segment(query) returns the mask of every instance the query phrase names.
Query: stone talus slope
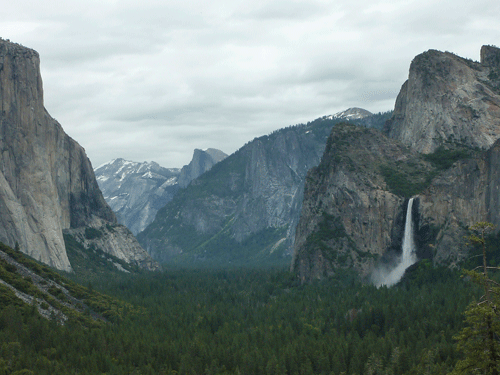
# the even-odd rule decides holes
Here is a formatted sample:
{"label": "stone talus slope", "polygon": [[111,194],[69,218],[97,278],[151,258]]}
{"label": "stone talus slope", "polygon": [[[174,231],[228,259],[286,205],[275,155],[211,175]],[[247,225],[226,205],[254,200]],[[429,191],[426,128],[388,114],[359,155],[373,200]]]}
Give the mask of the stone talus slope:
{"label": "stone talus slope", "polygon": [[[104,223],[115,224],[116,218],[104,200],[97,184],[90,162],[86,156],[84,149],[65,133],[59,123],[49,116],[43,105],[43,90],[39,67],[39,56],[37,52],[13,43],[0,40],[0,228],[0,240],[13,247],[17,241],[21,250],[34,258],[59,269],[68,271],[72,269],[67,257],[63,237],[63,231],[85,226],[100,226]],[[148,259],[148,256],[137,243],[136,251]],[[103,251],[110,251],[109,247]]]}

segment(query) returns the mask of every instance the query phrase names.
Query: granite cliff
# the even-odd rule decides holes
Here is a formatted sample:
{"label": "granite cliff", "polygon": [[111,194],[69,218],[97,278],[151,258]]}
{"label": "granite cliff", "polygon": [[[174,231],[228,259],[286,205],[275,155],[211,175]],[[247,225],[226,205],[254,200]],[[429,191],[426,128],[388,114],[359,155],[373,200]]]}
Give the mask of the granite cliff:
{"label": "granite cliff", "polygon": [[416,57],[411,64],[408,82],[404,84],[397,99],[393,115],[384,126],[385,134],[346,125],[339,125],[333,129],[320,165],[310,171],[306,180],[303,208],[297,230],[292,267],[304,281],[325,277],[335,272],[337,267],[354,268],[361,275],[367,277],[373,269],[381,264],[388,264],[400,254],[408,197],[416,197],[412,212],[415,228],[416,251],[419,259],[430,258],[436,263],[455,266],[469,254],[463,239],[468,227],[479,221],[490,221],[499,226],[500,177],[498,170],[500,158],[500,93],[499,89],[500,49],[486,46],[481,49],[481,62],[473,62],[448,53],[429,51]]}
{"label": "granite cliff", "polygon": [[213,148],[209,148],[205,150],[195,149],[193,155],[191,162],[187,165],[182,168],[179,176],[178,181],[179,187],[184,188],[188,186],[191,181],[195,179],[204,173],[208,171],[217,163],[225,159],[228,155],[221,151]]}
{"label": "granite cliff", "polygon": [[[333,128],[319,166],[310,170],[306,178],[304,201],[299,223],[297,227],[294,252],[292,263],[292,270],[296,270],[303,281],[332,275],[336,268],[353,268],[366,277],[377,263],[381,259],[392,249],[395,255],[402,240],[402,228],[407,200],[405,196],[426,183],[434,170],[433,166],[415,151],[373,129],[363,128],[342,122]],[[400,174],[395,182],[389,178],[395,173]],[[405,183],[411,175],[414,181],[409,186]]]}
{"label": "granite cliff", "polygon": [[132,233],[137,234],[153,221],[157,211],[173,198],[179,188],[177,181],[181,170],[177,168],[164,168],[154,162],[145,162],[141,163],[129,161],[120,158],[114,160],[99,167],[95,170],[96,178],[105,200],[116,214],[118,222],[128,227]]}
{"label": "granite cliff", "polygon": [[409,77],[402,87],[396,101],[393,118],[386,123],[386,131],[390,137],[398,140],[422,153],[433,153],[440,145],[454,143],[484,149],[489,148],[500,136],[500,49],[484,45],[481,50],[481,62],[476,62],[462,58],[451,53],[431,50],[415,57],[410,66]]}
{"label": "granite cliff", "polygon": [[[20,250],[36,259],[61,270],[70,271],[71,267],[66,252],[63,233],[74,234],[86,227],[102,230],[103,236],[110,232],[107,228],[116,227],[115,215],[105,201],[99,189],[90,163],[83,148],[66,134],[59,123],[50,116],[44,107],[42,81],[39,68],[39,56],[36,51],[0,39],[0,231],[0,241],[12,246],[19,245]],[[109,240],[103,250],[147,268],[158,267],[132,236],[120,238],[129,245],[126,253],[117,247],[117,241]]]}

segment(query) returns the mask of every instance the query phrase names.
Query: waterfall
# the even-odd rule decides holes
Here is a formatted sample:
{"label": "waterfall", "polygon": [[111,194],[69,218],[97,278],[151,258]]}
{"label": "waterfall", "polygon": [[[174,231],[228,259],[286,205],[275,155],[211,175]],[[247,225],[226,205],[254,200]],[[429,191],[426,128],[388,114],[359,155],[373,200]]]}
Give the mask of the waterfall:
{"label": "waterfall", "polygon": [[398,262],[394,268],[384,271],[379,269],[376,273],[374,280],[379,279],[374,283],[378,286],[386,285],[387,286],[391,286],[400,281],[406,269],[417,261],[415,250],[414,235],[414,228],[412,216],[412,207],[414,198],[410,198],[407,209],[404,234],[402,246],[402,254]]}

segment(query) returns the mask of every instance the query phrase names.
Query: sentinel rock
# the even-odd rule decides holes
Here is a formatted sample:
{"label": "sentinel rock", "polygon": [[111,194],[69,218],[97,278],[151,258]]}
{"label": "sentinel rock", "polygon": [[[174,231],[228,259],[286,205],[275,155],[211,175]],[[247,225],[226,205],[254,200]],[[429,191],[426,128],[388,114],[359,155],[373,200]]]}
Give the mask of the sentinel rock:
{"label": "sentinel rock", "polygon": [[[71,267],[66,253],[63,232],[85,227],[97,228],[117,223],[115,216],[104,200],[98,186],[90,163],[83,148],[66,134],[59,123],[50,116],[44,107],[42,81],[39,68],[39,56],[36,51],[0,39],[0,223],[0,241],[12,246],[18,243],[21,250],[34,258],[61,270],[70,271]],[[102,251],[113,253],[116,250],[110,242]],[[134,251],[148,257],[138,244]],[[131,236],[126,240],[132,243],[137,241]],[[124,260],[135,258],[130,256]]]}
{"label": "sentinel rock", "polygon": [[481,50],[481,59],[479,63],[459,57],[451,53],[431,50],[415,57],[411,64],[408,79],[404,84],[397,98],[393,117],[386,125],[386,130],[390,136],[423,153],[433,153],[440,145],[452,143],[487,149],[500,137],[500,50],[495,47],[484,46]]}

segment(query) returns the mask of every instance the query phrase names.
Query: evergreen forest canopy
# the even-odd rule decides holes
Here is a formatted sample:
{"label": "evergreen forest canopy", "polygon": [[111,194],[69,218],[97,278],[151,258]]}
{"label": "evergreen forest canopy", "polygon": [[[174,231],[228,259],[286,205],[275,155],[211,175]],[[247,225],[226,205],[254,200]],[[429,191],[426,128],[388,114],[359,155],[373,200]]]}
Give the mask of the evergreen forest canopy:
{"label": "evergreen forest canopy", "polygon": [[[123,274],[109,278],[100,274],[85,289],[91,295],[98,290],[112,296],[119,303],[129,306],[106,324],[93,324],[73,316],[64,325],[41,317],[35,308],[11,296],[7,288],[1,287],[2,299],[0,310],[0,374],[11,374],[259,374],[442,374],[451,371],[461,356],[455,349],[454,337],[465,326],[463,313],[470,301],[480,297],[481,288],[461,277],[458,271],[434,267],[427,261],[422,261],[412,269],[396,287],[378,289],[370,285],[362,285],[351,272],[340,272],[331,279],[302,286],[293,274],[281,269],[267,270],[238,269],[230,270],[172,270],[160,273]],[[488,262],[497,263],[496,252],[490,252]],[[468,267],[473,268],[477,259],[472,257]],[[73,282],[59,276],[68,285]],[[496,248],[498,239],[492,242]]]}

